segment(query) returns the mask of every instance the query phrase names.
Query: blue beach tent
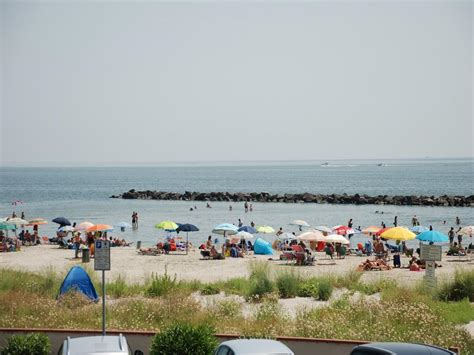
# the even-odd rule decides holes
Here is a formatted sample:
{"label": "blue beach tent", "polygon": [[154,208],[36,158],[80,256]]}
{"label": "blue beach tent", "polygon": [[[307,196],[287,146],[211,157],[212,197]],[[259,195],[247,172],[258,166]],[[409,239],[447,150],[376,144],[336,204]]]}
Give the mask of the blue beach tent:
{"label": "blue beach tent", "polygon": [[255,254],[266,255],[273,255],[274,253],[272,247],[270,243],[260,238],[257,238],[254,243],[254,252]]}
{"label": "blue beach tent", "polygon": [[63,282],[60,288],[59,297],[71,290],[75,290],[82,293],[92,301],[97,302],[99,299],[93,284],[89,276],[83,268],[79,266],[74,266],[68,273]]}

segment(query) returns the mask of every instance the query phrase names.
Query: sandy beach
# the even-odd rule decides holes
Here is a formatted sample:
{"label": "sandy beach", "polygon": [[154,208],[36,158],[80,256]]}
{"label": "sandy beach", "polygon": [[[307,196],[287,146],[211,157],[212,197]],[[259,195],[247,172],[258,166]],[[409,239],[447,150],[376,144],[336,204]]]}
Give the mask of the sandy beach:
{"label": "sandy beach", "polygon": [[[227,258],[223,260],[201,260],[201,256],[198,250],[192,250],[188,255],[180,254],[175,254],[152,256],[139,255],[135,247],[118,247],[111,250],[111,271],[106,273],[107,280],[112,280],[120,276],[125,278],[129,282],[143,282],[153,273],[162,274],[166,271],[171,275],[176,275],[178,279],[207,282],[248,276],[248,264],[254,261],[267,261],[275,271],[289,268],[308,276],[321,276],[329,274],[343,274],[355,269],[366,257],[348,256],[344,259],[335,259],[335,264],[325,257],[324,253],[316,253],[316,261],[314,266],[292,267],[284,261],[280,261],[278,252],[272,257],[260,255],[250,255],[243,258]],[[0,253],[0,267],[26,271],[41,272],[50,268],[60,273],[65,273],[74,265],[85,265],[93,270],[94,263],[93,259],[88,263],[82,264],[80,259],[74,259],[74,250],[61,249],[54,245],[39,245],[32,247],[23,247],[20,252]],[[381,278],[396,280],[400,285],[413,284],[423,279],[424,271],[412,272],[407,269],[394,269],[387,271],[376,271],[364,272],[362,280],[366,282],[376,281]],[[452,277],[456,269],[473,269],[474,261],[471,256],[471,261],[460,261],[469,259],[443,256],[442,267],[436,269],[436,275],[440,281]],[[408,265],[408,259],[402,256],[402,265]]]}

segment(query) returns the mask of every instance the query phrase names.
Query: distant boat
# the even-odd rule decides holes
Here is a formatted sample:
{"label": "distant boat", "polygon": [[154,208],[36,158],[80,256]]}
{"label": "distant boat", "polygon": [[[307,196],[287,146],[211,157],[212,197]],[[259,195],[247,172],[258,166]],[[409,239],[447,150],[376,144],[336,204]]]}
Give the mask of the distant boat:
{"label": "distant boat", "polygon": [[387,165],[383,163],[379,163],[379,164],[376,165],[380,167],[386,166]]}
{"label": "distant boat", "polygon": [[322,162],[321,166],[327,166],[330,164],[327,162],[323,163]]}

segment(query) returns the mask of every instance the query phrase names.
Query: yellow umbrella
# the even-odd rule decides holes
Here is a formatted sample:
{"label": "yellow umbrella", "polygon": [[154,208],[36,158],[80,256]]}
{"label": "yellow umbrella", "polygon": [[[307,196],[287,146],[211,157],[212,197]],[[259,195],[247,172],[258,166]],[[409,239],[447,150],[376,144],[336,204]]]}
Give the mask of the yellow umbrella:
{"label": "yellow umbrella", "polygon": [[175,222],[171,221],[167,220],[169,221],[163,221],[158,224],[155,225],[155,228],[159,229],[170,230],[168,231],[175,230],[179,227],[178,226]]}
{"label": "yellow umbrella", "polygon": [[264,225],[262,226],[258,226],[257,229],[257,233],[261,233],[266,234],[274,233],[275,231],[272,227]]}
{"label": "yellow umbrella", "polygon": [[415,239],[416,235],[416,234],[404,227],[395,227],[389,229],[381,234],[380,236],[385,239],[399,240],[403,241]]}
{"label": "yellow umbrella", "polygon": [[49,223],[45,220],[41,218],[36,218],[28,221],[28,226],[37,225],[41,225]]}
{"label": "yellow umbrella", "polygon": [[362,233],[365,234],[373,234],[378,232],[381,228],[376,226],[370,226],[362,230]]}

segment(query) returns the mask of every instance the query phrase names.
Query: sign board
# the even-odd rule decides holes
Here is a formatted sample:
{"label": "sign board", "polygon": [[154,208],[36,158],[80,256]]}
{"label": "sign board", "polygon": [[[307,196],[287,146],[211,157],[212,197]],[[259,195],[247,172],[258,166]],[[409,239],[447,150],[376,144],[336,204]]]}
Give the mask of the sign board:
{"label": "sign board", "polygon": [[430,261],[440,261],[442,260],[441,253],[441,246],[433,245],[421,244],[420,249],[420,258],[421,260]]}
{"label": "sign board", "polygon": [[94,270],[110,270],[110,242],[106,240],[96,240],[95,243],[95,247]]}
{"label": "sign board", "polygon": [[430,288],[436,288],[437,284],[437,279],[435,275],[435,262],[433,261],[427,261],[426,263],[426,267],[424,279],[425,284]]}

